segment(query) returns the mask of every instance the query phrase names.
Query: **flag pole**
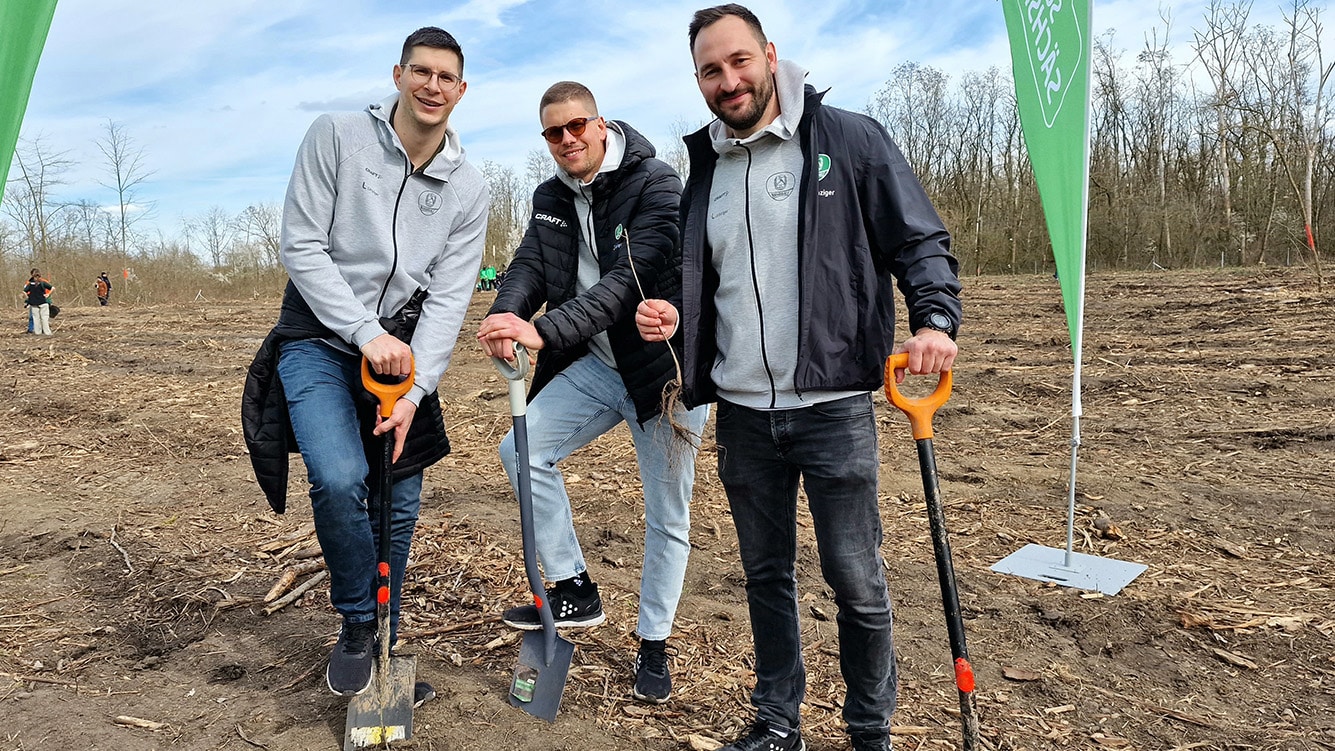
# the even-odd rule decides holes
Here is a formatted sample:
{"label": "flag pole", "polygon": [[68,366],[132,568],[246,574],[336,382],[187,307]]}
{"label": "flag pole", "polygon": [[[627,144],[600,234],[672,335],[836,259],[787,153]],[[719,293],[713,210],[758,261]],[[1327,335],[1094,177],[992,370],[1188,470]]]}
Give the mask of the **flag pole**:
{"label": "flag pole", "polygon": [[[1020,119],[1053,246],[1072,345],[1073,362],[1069,482],[1065,550],[1030,543],[992,566],[991,570],[1071,587],[1115,594],[1146,569],[1145,565],[1074,552],[1076,479],[1081,441],[1083,337],[1090,164],[1092,147],[1092,42],[1089,32],[1094,0],[1077,0],[1065,3],[1034,3],[1029,0],[1002,0],[1010,41]],[[1078,110],[1074,102],[1082,96],[1083,100]]]}
{"label": "flag pole", "polygon": [[[1089,177],[1092,147],[1092,73],[1093,66],[1091,59],[1085,67],[1086,90],[1091,93],[1086,99],[1084,110],[1084,144],[1083,167],[1085,179],[1080,182],[1080,243],[1076,322],[1074,329],[1072,347],[1074,360],[1072,394],[1072,434],[1070,442],[1071,452],[1068,497],[1068,510],[1065,564],[1068,568],[1073,567],[1076,484],[1079,449],[1081,445],[1080,421],[1083,414],[1082,397],[1083,336],[1085,295],[1086,258],[1088,237],[1088,217]],[[1092,28],[1093,0],[1088,0],[1087,17]]]}

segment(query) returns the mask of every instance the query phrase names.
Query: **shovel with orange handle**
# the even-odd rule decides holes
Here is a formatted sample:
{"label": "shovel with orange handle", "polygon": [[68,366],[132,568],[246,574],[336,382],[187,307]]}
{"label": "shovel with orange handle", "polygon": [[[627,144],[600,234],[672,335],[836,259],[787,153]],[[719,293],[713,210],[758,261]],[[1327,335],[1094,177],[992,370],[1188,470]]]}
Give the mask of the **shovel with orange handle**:
{"label": "shovel with orange handle", "polygon": [[[387,747],[391,742],[411,739],[414,707],[415,657],[410,655],[391,655],[390,574],[392,475],[394,432],[390,430],[381,436],[382,462],[375,508],[378,538],[377,573],[378,582],[376,595],[379,647],[371,688],[350,699],[345,726],[344,750]],[[396,377],[388,383],[372,372],[367,359],[363,358],[361,366],[363,387],[378,399],[380,416],[388,419],[397,400],[406,394],[413,386],[412,372],[400,381]]]}
{"label": "shovel with orange handle", "polygon": [[980,749],[979,728],[974,699],[975,678],[968,655],[943,507],[939,495],[939,487],[932,440],[933,436],[932,419],[937,410],[948,400],[952,387],[951,371],[941,372],[936,389],[929,395],[920,399],[908,399],[896,389],[894,369],[908,367],[908,353],[900,353],[888,357],[885,368],[885,390],[888,399],[909,418],[912,432],[916,442],[932,539],[959,696],[965,751]]}

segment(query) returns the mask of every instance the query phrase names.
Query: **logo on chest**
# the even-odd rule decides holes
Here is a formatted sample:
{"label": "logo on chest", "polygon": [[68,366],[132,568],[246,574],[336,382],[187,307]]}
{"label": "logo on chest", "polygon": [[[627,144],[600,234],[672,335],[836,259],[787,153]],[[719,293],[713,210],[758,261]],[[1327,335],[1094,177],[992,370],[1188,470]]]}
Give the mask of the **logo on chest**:
{"label": "logo on chest", "polygon": [[441,207],[442,199],[440,194],[432,191],[425,191],[419,195],[418,203],[419,208],[423,215],[429,216],[433,215],[439,211]]}
{"label": "logo on chest", "polygon": [[769,195],[773,200],[778,201],[786,200],[793,192],[797,184],[796,178],[792,172],[785,171],[773,174],[766,180],[766,189]]}

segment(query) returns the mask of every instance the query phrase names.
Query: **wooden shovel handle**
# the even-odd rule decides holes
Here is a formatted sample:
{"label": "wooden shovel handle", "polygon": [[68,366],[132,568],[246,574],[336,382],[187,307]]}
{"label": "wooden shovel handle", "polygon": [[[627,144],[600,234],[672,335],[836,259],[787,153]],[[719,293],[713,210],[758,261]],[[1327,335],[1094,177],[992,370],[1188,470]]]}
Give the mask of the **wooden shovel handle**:
{"label": "wooden shovel handle", "polygon": [[889,356],[886,362],[884,376],[886,394],[891,403],[905,413],[909,418],[914,439],[929,439],[933,438],[932,419],[937,409],[948,400],[952,389],[952,371],[945,371],[940,374],[936,389],[929,395],[920,399],[910,399],[902,395],[898,390],[895,383],[894,372],[898,367],[907,369],[909,362],[909,354],[905,352]]}
{"label": "wooden shovel handle", "polygon": [[[387,418],[391,416],[393,407],[396,401],[407,393],[413,387],[414,379],[412,370],[402,381],[395,383],[384,383],[376,379],[370,368],[369,360],[363,356],[361,363],[362,380],[364,388],[379,400],[381,417]],[[409,363],[415,368],[415,362]]]}

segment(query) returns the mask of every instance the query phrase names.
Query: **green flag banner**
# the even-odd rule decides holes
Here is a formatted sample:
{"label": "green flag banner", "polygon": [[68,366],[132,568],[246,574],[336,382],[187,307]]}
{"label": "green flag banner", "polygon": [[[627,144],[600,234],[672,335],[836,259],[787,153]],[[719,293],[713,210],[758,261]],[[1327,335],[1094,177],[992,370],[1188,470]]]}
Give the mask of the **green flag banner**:
{"label": "green flag banner", "polygon": [[1090,16],[1093,0],[1002,0],[1009,37],[1020,118],[1049,230],[1072,342],[1078,359],[1082,321],[1089,171]]}
{"label": "green flag banner", "polygon": [[0,5],[0,199],[3,192],[29,97],[33,78],[50,26],[57,0],[4,0]]}

